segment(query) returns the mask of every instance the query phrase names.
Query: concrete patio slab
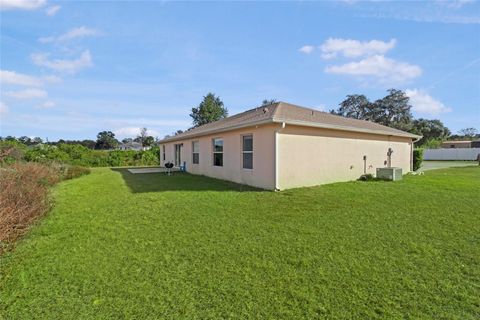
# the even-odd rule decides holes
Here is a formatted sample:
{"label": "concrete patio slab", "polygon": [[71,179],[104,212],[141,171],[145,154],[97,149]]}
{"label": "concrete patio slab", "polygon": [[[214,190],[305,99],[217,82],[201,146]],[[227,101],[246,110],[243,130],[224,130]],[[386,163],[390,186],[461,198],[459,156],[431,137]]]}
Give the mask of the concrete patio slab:
{"label": "concrete patio slab", "polygon": [[[133,174],[137,174],[156,173],[162,173],[167,172],[167,169],[158,167],[159,168],[136,168],[128,169],[129,172]],[[174,169],[172,169],[172,171],[177,171]]]}

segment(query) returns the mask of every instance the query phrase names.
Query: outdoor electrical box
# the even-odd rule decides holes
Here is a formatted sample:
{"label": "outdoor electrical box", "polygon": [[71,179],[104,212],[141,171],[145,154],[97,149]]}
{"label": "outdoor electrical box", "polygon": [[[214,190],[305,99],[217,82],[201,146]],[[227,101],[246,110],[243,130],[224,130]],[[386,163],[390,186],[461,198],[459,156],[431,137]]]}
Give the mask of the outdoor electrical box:
{"label": "outdoor electrical box", "polygon": [[382,168],[377,168],[376,171],[376,178],[382,179],[386,180],[397,181],[402,179],[402,168],[396,167],[386,167]]}

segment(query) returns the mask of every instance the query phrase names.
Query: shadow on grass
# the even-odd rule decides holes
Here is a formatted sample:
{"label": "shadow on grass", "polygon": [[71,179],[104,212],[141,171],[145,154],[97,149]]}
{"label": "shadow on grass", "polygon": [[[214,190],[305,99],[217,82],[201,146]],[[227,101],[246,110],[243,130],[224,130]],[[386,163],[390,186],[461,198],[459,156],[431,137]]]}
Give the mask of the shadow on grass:
{"label": "shadow on grass", "polygon": [[170,177],[164,173],[148,173],[132,174],[127,170],[133,168],[112,168],[111,170],[120,173],[127,185],[133,193],[153,192],[174,191],[232,191],[239,192],[266,191],[264,190],[249,186],[203,176],[195,175],[183,172],[174,172]]}

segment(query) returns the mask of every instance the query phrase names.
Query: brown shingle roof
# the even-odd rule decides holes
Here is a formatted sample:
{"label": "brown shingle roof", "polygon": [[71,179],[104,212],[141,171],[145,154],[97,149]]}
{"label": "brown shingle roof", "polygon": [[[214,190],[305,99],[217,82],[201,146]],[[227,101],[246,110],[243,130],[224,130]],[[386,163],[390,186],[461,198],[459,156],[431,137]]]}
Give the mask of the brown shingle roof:
{"label": "brown shingle roof", "polygon": [[204,125],[189,130],[178,135],[161,140],[160,142],[165,142],[191,138],[218,132],[227,131],[239,128],[269,123],[280,123],[293,124],[303,126],[328,128],[348,131],[365,132],[386,135],[399,136],[415,138],[419,138],[419,136],[372,122],[364,120],[359,120],[335,115],[328,113],[283,102],[278,102],[273,104],[256,108]]}

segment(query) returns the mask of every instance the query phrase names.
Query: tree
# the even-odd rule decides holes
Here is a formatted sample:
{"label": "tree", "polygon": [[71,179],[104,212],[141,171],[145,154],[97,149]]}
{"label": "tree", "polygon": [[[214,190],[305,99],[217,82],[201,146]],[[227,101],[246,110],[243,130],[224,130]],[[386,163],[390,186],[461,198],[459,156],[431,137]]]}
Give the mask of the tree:
{"label": "tree", "polygon": [[18,141],[26,145],[30,145],[31,143],[31,138],[26,136],[22,136],[18,138]]}
{"label": "tree", "polygon": [[102,131],[97,134],[97,140],[95,145],[95,149],[101,149],[105,150],[109,149],[113,149],[118,145],[118,141],[116,140],[115,135],[113,132],[109,131]]}
{"label": "tree", "polygon": [[224,107],[224,103],[217,97],[212,93],[208,93],[203,99],[197,108],[192,108],[192,112],[190,115],[192,118],[194,127],[196,127],[219,120],[228,116],[228,110]]}
{"label": "tree", "polygon": [[270,105],[275,103],[278,101],[275,99],[264,99],[262,102],[262,106]]}
{"label": "tree", "polygon": [[413,120],[412,124],[412,128],[411,132],[423,136],[415,145],[420,146],[427,144],[431,146],[437,145],[440,142],[448,137],[451,133],[449,129],[443,125],[443,123],[439,120],[430,120],[422,118]]}
{"label": "tree", "polygon": [[43,142],[43,140],[39,137],[35,137],[32,141],[33,144],[42,144]]}
{"label": "tree", "polygon": [[155,141],[154,137],[147,134],[147,128],[143,127],[145,128],[141,128],[140,133],[133,141],[138,142],[142,144],[142,147],[148,147],[153,145]]}
{"label": "tree", "polygon": [[152,136],[148,136],[144,139],[143,144],[143,146],[146,147],[150,147],[154,145],[155,143],[155,138]]}
{"label": "tree", "polygon": [[347,99],[346,99],[340,103],[340,107],[336,110],[332,110],[331,113],[339,115],[346,117],[357,119],[368,120],[372,116],[371,113],[372,106],[370,102],[365,95],[360,95],[354,94],[356,95],[347,95]]}
{"label": "tree", "polygon": [[124,138],[122,141],[122,143],[127,144],[128,143],[132,143],[133,141],[133,139],[131,138]]}
{"label": "tree", "polygon": [[409,105],[409,99],[403,91],[395,89],[388,89],[389,94],[383,98],[379,99],[374,102],[370,102],[366,96],[362,95],[348,95],[344,101],[340,103],[340,107],[336,110],[330,110],[331,113],[347,117],[364,120],[368,120],[387,126],[403,130],[410,130],[413,117],[411,113],[411,105]]}
{"label": "tree", "polygon": [[384,125],[402,130],[410,130],[413,117],[411,111],[412,106],[409,103],[409,98],[404,91],[393,89],[388,89],[389,94],[383,98],[374,102],[373,111],[373,121]]}
{"label": "tree", "polygon": [[462,129],[458,132],[459,134],[460,135],[468,138],[472,138],[476,136],[478,132],[476,128],[470,127],[471,128],[466,128]]}
{"label": "tree", "polygon": [[92,140],[88,139],[87,139],[80,141],[80,144],[90,149],[94,149],[96,144],[96,142]]}

